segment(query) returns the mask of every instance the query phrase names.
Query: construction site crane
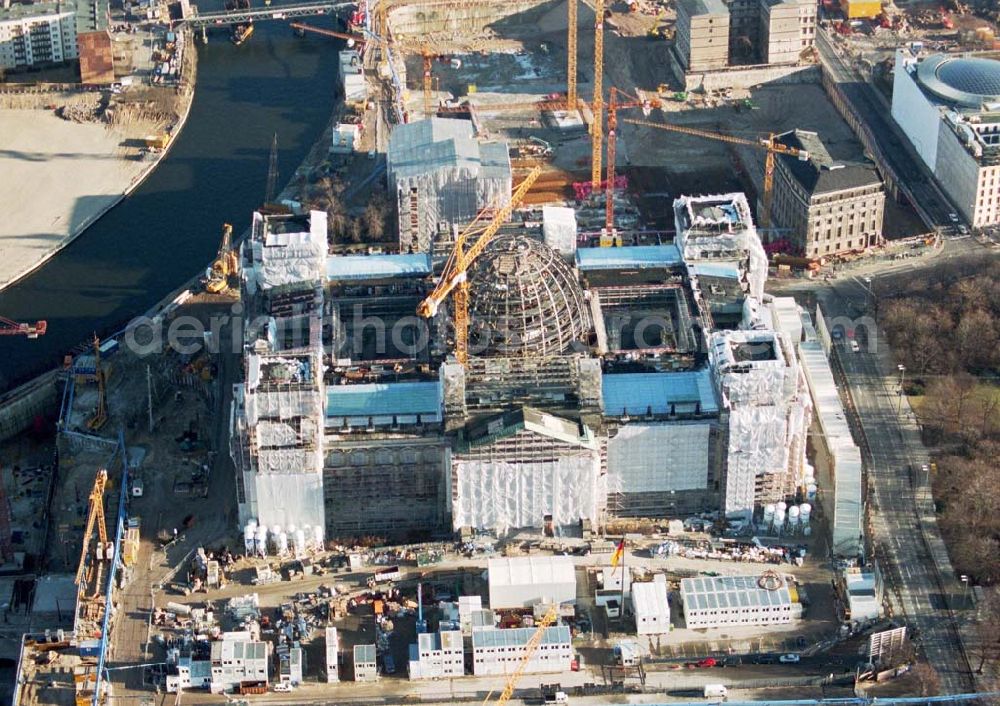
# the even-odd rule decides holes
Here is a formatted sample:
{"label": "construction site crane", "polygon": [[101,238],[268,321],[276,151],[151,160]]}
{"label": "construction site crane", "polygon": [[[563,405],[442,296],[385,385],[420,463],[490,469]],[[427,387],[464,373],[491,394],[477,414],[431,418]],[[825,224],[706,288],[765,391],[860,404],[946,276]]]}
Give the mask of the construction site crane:
{"label": "construction site crane", "polygon": [[364,36],[336,31],[307,24],[298,22],[291,22],[290,27],[300,32],[311,32],[325,36],[347,40],[348,47],[352,47],[356,44],[362,44],[366,41]]}
{"label": "construction site crane", "polygon": [[98,398],[96,407],[93,415],[87,422],[87,428],[92,431],[98,431],[105,425],[108,419],[108,414],[106,388],[106,376],[102,364],[100,352],[100,340],[95,334],[93,340],[95,375],[97,386]]}
{"label": "construction site crane", "polygon": [[432,75],[433,55],[429,46],[426,44],[422,46],[421,53],[423,61],[423,113],[425,118],[431,117],[432,101]]}
{"label": "construction site crane", "polygon": [[[558,617],[558,611],[556,606],[552,605],[546,613],[539,621],[536,629],[526,645],[524,653],[515,670],[509,677],[499,698],[493,703],[498,706],[508,703],[512,697],[517,684],[524,672],[533,654],[537,649],[543,638],[546,629],[554,623]],[[493,693],[492,689],[484,699],[483,706],[487,706]]]}
{"label": "construction site crane", "polygon": [[104,511],[103,496],[108,478],[107,471],[103,468],[98,470],[89,498],[89,510],[83,538],[80,560],[74,583],[79,586],[85,575],[87,554],[90,546],[90,539],[96,524],[98,532],[99,545],[97,551],[98,556],[104,553],[108,543],[108,537]]}
{"label": "construction site crane", "polygon": [[592,107],[593,117],[591,128],[592,144],[592,187],[596,192],[600,187],[603,132],[603,61],[604,31],[604,0],[595,0],[594,72],[593,103]]}
{"label": "construction site crane", "polygon": [[566,110],[572,111],[577,109],[577,42],[578,34],[577,30],[578,20],[578,0],[567,0],[568,31],[567,38],[567,89]]}
{"label": "construction site crane", "polygon": [[[455,327],[455,353],[458,360],[464,367],[468,362],[468,317],[469,295],[468,269],[489,244],[523,199],[543,171],[540,165],[531,171],[513,192],[508,203],[496,210],[500,203],[492,204],[478,213],[475,220],[458,236],[435,288],[418,306],[417,313],[424,318],[430,318],[434,316],[445,299],[454,292],[453,301],[453,315]],[[495,211],[495,215],[485,227],[480,224],[487,214]],[[466,244],[478,234],[475,243],[466,251]]]}
{"label": "construction site crane", "polygon": [[223,226],[222,240],[216,259],[213,261],[206,286],[207,291],[213,293],[222,293],[229,289],[229,278],[238,273],[239,267],[238,255],[231,241],[233,226],[225,222]]}
{"label": "construction site crane", "polygon": [[44,320],[40,320],[33,323],[19,322],[0,316],[0,336],[25,336],[30,339],[37,339],[39,336],[44,335],[47,329],[47,322]]}
{"label": "construction site crane", "polygon": [[635,119],[625,119],[625,122],[734,144],[766,150],[764,182],[761,212],[758,216],[759,225],[763,228],[769,227],[771,206],[773,195],[773,174],[776,154],[782,154],[795,157],[801,161],[809,161],[809,152],[788,146],[776,141],[776,136],[772,133],[766,138],[759,138],[754,140],[688,127]]}
{"label": "construction site crane", "polygon": [[[651,99],[629,94],[612,86],[610,90],[610,97],[608,105],[608,134],[605,194],[606,198],[605,211],[606,218],[605,229],[609,238],[614,241],[614,191],[616,159],[617,110],[638,107],[642,109],[643,115],[649,116],[653,108],[661,107],[658,99]],[[626,100],[620,102],[618,96],[623,96]],[[602,239],[602,244],[608,242]]]}

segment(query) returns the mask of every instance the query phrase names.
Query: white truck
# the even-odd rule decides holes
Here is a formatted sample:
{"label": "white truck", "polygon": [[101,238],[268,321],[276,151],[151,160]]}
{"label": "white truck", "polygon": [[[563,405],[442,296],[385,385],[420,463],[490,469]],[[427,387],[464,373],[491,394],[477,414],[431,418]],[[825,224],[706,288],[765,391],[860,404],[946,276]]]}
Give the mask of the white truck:
{"label": "white truck", "polygon": [[717,698],[725,700],[727,696],[727,687],[721,684],[706,684],[704,687],[704,698]]}

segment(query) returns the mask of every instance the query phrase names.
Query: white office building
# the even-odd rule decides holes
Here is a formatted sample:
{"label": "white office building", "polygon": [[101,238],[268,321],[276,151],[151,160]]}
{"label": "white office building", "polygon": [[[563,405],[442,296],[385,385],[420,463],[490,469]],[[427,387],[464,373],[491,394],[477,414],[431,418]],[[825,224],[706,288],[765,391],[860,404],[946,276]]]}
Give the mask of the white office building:
{"label": "white office building", "polygon": [[339,638],[337,628],[333,627],[326,627],[325,632],[326,679],[327,683],[333,683],[340,681],[339,672]]}
{"label": "white office building", "polygon": [[211,643],[211,693],[220,693],[238,688],[241,682],[267,682],[269,678],[268,665],[268,644],[264,642],[239,639],[226,639]]}
{"label": "white office building", "polygon": [[764,626],[786,624],[801,617],[802,609],[795,586],[783,579],[777,582],[761,576],[710,577],[689,578],[681,580],[681,594],[686,626],[690,629],[706,629],[742,626]]}
{"label": "white office building", "polygon": [[443,630],[437,633],[423,633],[417,635],[417,643],[409,645],[409,654],[408,675],[411,680],[459,677],[464,675],[464,655],[463,636],[461,631]]}
{"label": "white office building", "polygon": [[377,657],[376,645],[372,644],[365,644],[363,645],[355,645],[353,649],[353,659],[354,681],[359,682],[369,682],[378,680]]}
{"label": "white office building", "polygon": [[[536,632],[535,628],[515,628],[509,629],[483,628],[472,631],[473,673],[477,676],[499,676],[513,673],[524,658],[526,646]],[[524,673],[553,673],[570,671],[573,655],[570,628],[560,625],[546,628],[541,641],[525,665]]]}
{"label": "white office building", "polygon": [[1000,60],[991,57],[968,55],[922,54],[918,43],[897,50],[893,89],[892,116],[964,219],[975,228],[1000,223]]}
{"label": "white office building", "polygon": [[663,574],[657,574],[652,582],[633,583],[631,589],[631,597],[636,625],[637,635],[663,634],[670,632],[671,626],[669,605],[666,578]]}

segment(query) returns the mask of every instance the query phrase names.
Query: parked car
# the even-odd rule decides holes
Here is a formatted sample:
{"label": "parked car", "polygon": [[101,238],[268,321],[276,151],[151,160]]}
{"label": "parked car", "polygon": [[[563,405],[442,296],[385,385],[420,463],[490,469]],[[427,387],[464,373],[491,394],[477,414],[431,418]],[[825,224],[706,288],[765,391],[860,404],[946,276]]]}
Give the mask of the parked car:
{"label": "parked car", "polygon": [[800,663],[800,655],[792,653],[782,655],[778,658],[780,663]]}
{"label": "parked car", "polygon": [[858,342],[856,340],[852,340],[850,343],[850,347],[852,351],[856,353],[860,351],[860,347]]}
{"label": "parked car", "polygon": [[290,683],[283,682],[275,684],[273,689],[275,692],[284,693],[292,692],[294,689],[293,685]]}
{"label": "parked car", "polygon": [[952,212],[948,214],[949,219],[954,223],[958,223],[959,221],[958,213]]}

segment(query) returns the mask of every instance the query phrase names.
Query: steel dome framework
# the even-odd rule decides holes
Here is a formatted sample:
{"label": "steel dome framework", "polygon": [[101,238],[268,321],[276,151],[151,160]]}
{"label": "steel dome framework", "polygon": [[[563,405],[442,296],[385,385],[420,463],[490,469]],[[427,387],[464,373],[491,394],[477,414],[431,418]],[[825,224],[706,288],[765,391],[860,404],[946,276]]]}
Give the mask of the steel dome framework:
{"label": "steel dome framework", "polygon": [[475,355],[509,357],[543,357],[571,352],[574,343],[584,343],[592,328],[587,304],[581,287],[572,269],[557,252],[538,240],[522,235],[505,235],[496,239],[480,257],[470,274],[471,298],[470,352]]}

